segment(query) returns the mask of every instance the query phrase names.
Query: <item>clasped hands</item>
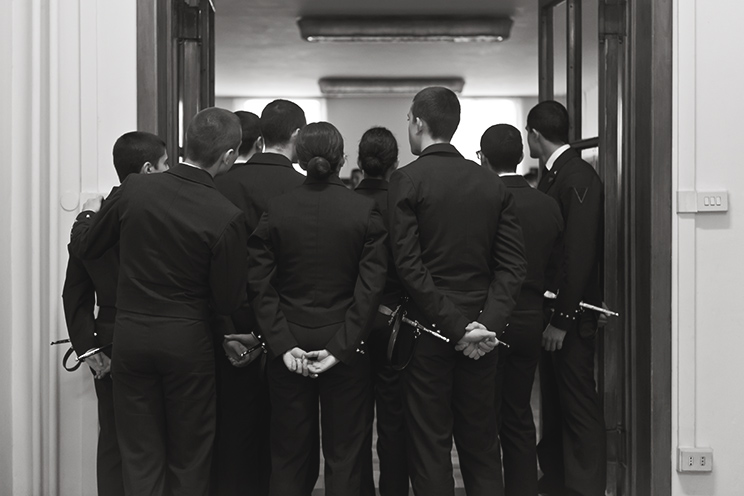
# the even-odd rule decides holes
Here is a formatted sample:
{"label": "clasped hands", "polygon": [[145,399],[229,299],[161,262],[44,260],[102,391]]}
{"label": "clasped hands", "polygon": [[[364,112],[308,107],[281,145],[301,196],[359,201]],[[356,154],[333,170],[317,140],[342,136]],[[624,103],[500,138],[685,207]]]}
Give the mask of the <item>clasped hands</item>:
{"label": "clasped hands", "polygon": [[263,352],[263,348],[259,348],[248,354],[249,349],[254,347],[260,343],[254,334],[230,334],[225,336],[223,343],[223,347],[231,364],[236,367],[241,368],[248,365]]}
{"label": "clasped hands", "polygon": [[83,360],[93,371],[95,379],[101,379],[110,373],[111,365],[110,358],[103,353],[98,353]]}
{"label": "clasped hands", "polygon": [[340,361],[326,349],[307,352],[298,347],[295,347],[284,353],[283,358],[284,363],[288,370],[307,377],[316,378],[322,373],[328,370],[337,364]]}
{"label": "clasped hands", "polygon": [[455,346],[456,351],[461,351],[466,356],[472,359],[477,360],[491,351],[497,346],[498,342],[495,332],[489,331],[481,322],[472,322],[465,327],[466,333]]}

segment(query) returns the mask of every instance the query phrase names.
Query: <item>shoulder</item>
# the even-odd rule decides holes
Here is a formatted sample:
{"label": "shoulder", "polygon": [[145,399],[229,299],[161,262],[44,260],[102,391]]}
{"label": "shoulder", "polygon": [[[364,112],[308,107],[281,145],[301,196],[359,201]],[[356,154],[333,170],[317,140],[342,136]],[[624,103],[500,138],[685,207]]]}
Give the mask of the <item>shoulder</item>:
{"label": "shoulder", "polygon": [[593,166],[587,162],[577,153],[569,159],[564,166],[562,172],[566,176],[583,177],[583,178],[599,180],[599,177]]}

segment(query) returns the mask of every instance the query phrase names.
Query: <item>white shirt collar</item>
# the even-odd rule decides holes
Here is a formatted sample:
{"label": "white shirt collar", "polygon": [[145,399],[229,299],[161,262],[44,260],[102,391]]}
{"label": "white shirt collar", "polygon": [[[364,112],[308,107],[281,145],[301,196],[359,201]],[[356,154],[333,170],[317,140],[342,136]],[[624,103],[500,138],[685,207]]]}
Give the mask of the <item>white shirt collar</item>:
{"label": "white shirt collar", "polygon": [[515,172],[511,173],[508,173],[509,172],[505,173],[500,173],[499,175],[500,177],[513,176],[520,176],[521,174]]}
{"label": "white shirt collar", "polygon": [[184,165],[190,166],[190,167],[198,169],[203,170],[202,168],[196,165],[189,163],[185,161],[180,162]]}
{"label": "white shirt collar", "polygon": [[564,144],[556,150],[551,155],[545,165],[546,169],[550,171],[554,165],[559,156],[565,152],[566,150],[570,149],[570,145]]}

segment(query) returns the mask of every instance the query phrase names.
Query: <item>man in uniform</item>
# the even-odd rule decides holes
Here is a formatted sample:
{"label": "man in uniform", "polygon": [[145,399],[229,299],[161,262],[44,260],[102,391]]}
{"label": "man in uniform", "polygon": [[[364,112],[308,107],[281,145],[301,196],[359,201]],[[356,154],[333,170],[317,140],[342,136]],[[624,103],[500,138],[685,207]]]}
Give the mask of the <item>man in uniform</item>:
{"label": "man in uniform", "polygon": [[97,213],[99,206],[91,201],[73,227],[70,246],[72,253],[83,259],[97,258],[119,241],[120,263],[112,367],[118,436],[122,455],[125,491],[127,495],[208,494],[215,425],[214,360],[210,321],[214,314],[232,315],[246,299],[247,237],[244,214],[215,189],[213,178],[233,166],[242,138],[237,116],[223,109],[210,108],[197,113],[186,131],[185,160],[165,173],[147,177],[131,175]]}
{"label": "man in uniform", "polygon": [[[254,332],[258,334],[250,307],[246,306],[234,315],[231,332],[244,335],[243,342],[229,341],[224,346],[233,346],[241,358],[231,364],[222,348],[222,343],[216,343],[218,422],[213,469],[213,491],[217,496],[242,495],[267,495],[270,473],[269,434],[270,408],[268,386],[264,371],[264,360],[256,360],[259,350],[249,355],[244,353],[259,342],[255,336],[244,336]],[[304,111],[295,103],[285,100],[275,100],[264,107],[259,122],[261,137],[252,141],[265,143],[265,150],[252,155],[246,163],[235,165],[226,175],[216,178],[216,188],[245,214],[248,233],[252,233],[271,199],[303,184],[304,176],[293,169],[292,163],[297,161],[294,143],[299,132],[306,124]],[[252,138],[244,136],[244,142]]]}
{"label": "man in uniform", "polygon": [[412,153],[420,158],[391,175],[388,195],[390,237],[395,264],[401,281],[410,298],[408,316],[446,337],[449,343],[425,333],[418,339],[415,352],[402,378],[409,451],[409,466],[414,492],[420,496],[452,496],[454,492],[451,457],[453,433],[457,445],[460,465],[467,493],[472,496],[503,494],[503,489],[495,405],[496,337],[504,331],[526,272],[522,235],[511,196],[498,176],[463,158],[449,142],[459,124],[460,106],[456,95],[447,88],[429,87],[415,95],[408,117],[409,141]]}
{"label": "man in uniform", "polygon": [[506,496],[537,496],[537,475],[536,433],[530,404],[535,372],[541,355],[542,343],[544,293],[546,289],[546,274],[559,246],[563,223],[561,212],[555,200],[531,187],[523,176],[516,173],[516,168],[523,158],[523,143],[519,130],[509,124],[500,124],[489,127],[481,138],[479,154],[482,166],[498,174],[514,198],[517,215],[522,229],[528,266],[527,274],[514,310],[509,320],[509,326],[502,338],[511,347],[501,349],[499,357],[496,391],[503,458],[505,491]]}
{"label": "man in uniform", "polygon": [[595,339],[598,317],[594,312],[582,312],[579,306],[581,300],[601,307],[601,264],[603,256],[603,186],[595,170],[567,145],[569,124],[567,111],[560,103],[553,101],[540,102],[529,112],[527,120],[528,141],[531,157],[540,159],[545,165],[538,189],[558,201],[564,221],[563,251],[555,284],[559,293],[543,335],[543,354],[540,364],[543,422],[543,435],[538,446],[538,456],[544,476],[540,481],[540,492],[552,495],[602,496],[605,492],[606,474],[605,427],[594,378]]}
{"label": "man in uniform", "polygon": [[[116,288],[119,269],[119,258],[118,247],[114,246],[96,260],[82,261],[70,253],[62,296],[66,322],[71,343],[79,357],[85,352],[112,344],[115,317]],[[115,496],[124,494],[121,457],[117,438],[113,397],[113,385],[110,373],[111,350],[107,349],[84,360],[96,375],[94,383],[98,404],[98,415],[99,427],[97,453],[97,482],[98,494],[102,496]],[[113,161],[120,182],[131,174],[147,174],[168,170],[166,145],[158,136],[144,132],[131,132],[123,135],[116,141],[113,150]],[[114,187],[108,196],[112,196],[118,188]],[[97,316],[93,310],[97,304],[98,308]]]}

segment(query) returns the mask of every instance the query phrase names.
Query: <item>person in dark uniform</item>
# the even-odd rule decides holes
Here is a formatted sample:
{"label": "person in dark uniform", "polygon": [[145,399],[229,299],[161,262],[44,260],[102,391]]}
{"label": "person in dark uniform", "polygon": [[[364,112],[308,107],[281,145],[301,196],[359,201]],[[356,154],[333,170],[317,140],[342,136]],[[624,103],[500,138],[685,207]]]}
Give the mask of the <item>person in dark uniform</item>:
{"label": "person in dark uniform", "polygon": [[242,132],[242,141],[239,151],[239,155],[231,170],[245,163],[254,155],[263,151],[263,139],[261,135],[260,124],[260,118],[254,113],[246,111],[236,111],[235,114],[239,118]]}
{"label": "person in dark uniform", "polygon": [[398,275],[411,300],[408,309],[408,316],[450,339],[448,343],[424,333],[418,340],[414,354],[402,377],[405,418],[408,434],[408,463],[414,492],[421,496],[454,495],[454,484],[451,451],[454,436],[466,491],[471,496],[503,494],[500,453],[494,395],[497,360],[496,337],[504,331],[526,272],[522,235],[513,199],[498,176],[463,158],[449,142],[459,124],[460,106],[456,95],[447,88],[429,87],[415,95],[408,117],[410,150],[420,158],[391,175],[388,195],[390,238]]}
{"label": "person in dark uniform", "polygon": [[498,174],[514,198],[517,214],[523,233],[527,263],[527,274],[515,307],[509,319],[509,326],[501,339],[511,346],[500,350],[496,386],[496,397],[503,459],[505,496],[537,496],[537,469],[536,434],[530,402],[535,373],[541,355],[542,343],[544,293],[546,289],[546,275],[549,271],[549,264],[554,261],[559,248],[563,222],[560,210],[555,200],[531,187],[522,175],[516,174],[516,168],[523,158],[523,143],[519,130],[509,124],[497,124],[487,129],[481,138],[479,154],[482,166]]}
{"label": "person in dark uniform", "polygon": [[553,101],[540,102],[529,112],[527,120],[528,141],[531,157],[540,159],[545,165],[538,189],[558,201],[564,221],[563,251],[555,283],[558,293],[551,316],[543,333],[543,355],[540,363],[543,433],[538,449],[539,462],[544,475],[540,482],[540,492],[548,494],[594,496],[604,495],[606,482],[606,457],[604,420],[594,379],[595,337],[598,317],[593,311],[581,312],[579,301],[601,306],[601,266],[603,247],[603,186],[595,170],[567,145],[569,124],[567,111],[560,103]]}
{"label": "person in dark uniform", "polygon": [[125,492],[129,495],[207,495],[215,428],[214,357],[210,321],[213,314],[232,315],[246,298],[247,237],[244,214],[215,189],[213,177],[231,168],[241,141],[238,117],[224,109],[210,108],[197,113],[186,131],[185,161],[162,174],[148,176],[131,175],[94,216],[99,206],[90,201],[90,210],[81,213],[72,230],[70,247],[73,254],[84,260],[98,258],[119,241],[120,251],[120,275],[118,282],[112,368],[118,437],[122,456]]}
{"label": "person in dark uniform", "polygon": [[[367,342],[372,366],[372,382],[377,419],[377,449],[380,465],[379,490],[381,496],[407,496],[409,492],[409,482],[405,441],[406,436],[400,387],[400,372],[393,369],[387,358],[387,349],[391,331],[387,316],[377,313]],[[358,151],[358,165],[364,173],[364,178],[355,189],[357,193],[375,200],[386,224],[388,217],[387,195],[389,178],[398,166],[398,147],[396,139],[387,128],[375,127],[365,131],[360,141]],[[399,304],[402,293],[391,254],[389,252],[388,277],[380,304],[393,309]],[[371,454],[372,432],[369,432],[368,447],[364,452],[370,456],[366,468],[368,472],[367,494],[374,495],[374,481],[372,477],[372,459]]]}
{"label": "person in dark uniform", "polygon": [[[221,342],[214,343],[217,374],[217,408],[218,418],[213,467],[213,493],[218,496],[239,495],[261,496],[268,494],[269,478],[271,472],[269,431],[270,409],[268,385],[264,371],[265,360],[257,360],[260,350],[248,355],[247,350],[258,343],[257,331],[250,307],[246,306],[234,315],[231,333],[244,335],[240,340],[231,339],[223,344],[227,347],[232,346],[240,358],[231,364]],[[215,180],[216,188],[245,213],[248,234],[253,231],[271,199],[300,186],[304,180],[303,175],[293,169],[292,164],[296,159],[294,143],[299,132],[306,124],[304,111],[294,103],[286,100],[275,100],[266,106],[258,123],[262,138],[243,134],[243,144],[264,142],[267,150],[253,154],[246,164],[235,164],[229,172]],[[214,333],[221,340],[220,333]]]}
{"label": "person in dark uniform", "polygon": [[[70,252],[62,295],[65,318],[71,343],[78,356],[93,349],[110,345],[113,341],[117,279],[119,270],[118,246],[114,246],[96,260],[82,261]],[[117,440],[113,394],[113,383],[109,373],[111,352],[110,348],[85,360],[95,375],[94,385],[98,401],[97,487],[99,496],[115,496],[124,494],[121,457]],[[113,161],[120,182],[130,174],[163,172],[168,169],[166,144],[158,137],[147,132],[132,132],[122,135],[113,146]],[[115,187],[109,194],[109,197],[119,188]],[[98,314],[93,312],[98,305]]]}
{"label": "person in dark uniform", "polygon": [[257,228],[249,239],[249,294],[259,327],[270,351],[268,370],[272,406],[271,435],[272,472],[269,492],[273,496],[310,496],[318,476],[319,465],[318,400],[325,462],[325,495],[354,496],[361,493],[363,456],[362,451],[371,422],[369,403],[371,399],[369,355],[363,344],[376,313],[386,276],[386,233],[383,220],[374,202],[348,190],[337,175],[344,159],[342,137],[336,128],[327,122],[311,123],[299,133],[296,145],[300,166],[307,170],[308,177],[299,189],[272,199]]}

